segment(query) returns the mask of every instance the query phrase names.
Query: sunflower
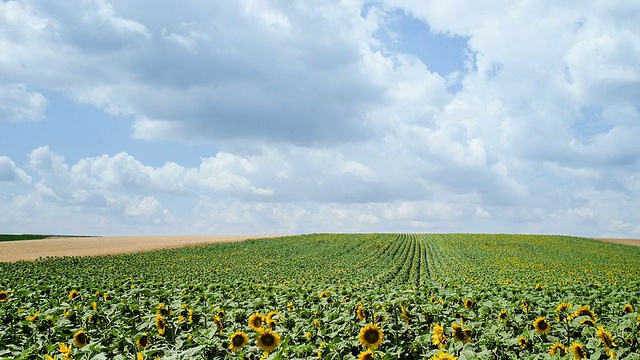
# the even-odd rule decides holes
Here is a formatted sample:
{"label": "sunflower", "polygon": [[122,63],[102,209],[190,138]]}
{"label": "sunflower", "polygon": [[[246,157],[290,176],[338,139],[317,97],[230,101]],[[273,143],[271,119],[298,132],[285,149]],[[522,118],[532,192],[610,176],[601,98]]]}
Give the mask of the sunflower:
{"label": "sunflower", "polygon": [[361,304],[358,304],[356,308],[356,314],[360,321],[366,321],[367,317],[366,312],[362,306]]}
{"label": "sunflower", "polygon": [[403,306],[401,306],[402,316],[406,324],[409,324],[411,319],[406,308]]}
{"label": "sunflower", "polygon": [[568,309],[573,307],[573,305],[571,303],[563,302],[556,307],[555,311],[558,312],[562,312],[567,310]]}
{"label": "sunflower", "polygon": [[374,359],[374,355],[371,349],[367,349],[366,351],[361,352],[358,356],[358,360],[372,360]]}
{"label": "sunflower", "polygon": [[137,355],[137,360],[143,360],[144,358],[144,354],[140,352],[138,352]]}
{"label": "sunflower", "polygon": [[574,341],[570,347],[570,350],[574,357],[574,360],[580,360],[578,359],[588,358],[588,356],[584,347],[581,343],[575,342]]}
{"label": "sunflower", "polygon": [[59,346],[59,352],[63,355],[64,359],[68,359],[70,358],[70,354],[72,350],[72,346],[68,346],[64,343],[60,343]]}
{"label": "sunflower", "polygon": [[591,318],[585,318],[580,321],[580,324],[583,325],[594,327],[595,325],[595,321]]}
{"label": "sunflower", "polygon": [[166,323],[164,317],[160,315],[156,315],[155,318],[155,323],[159,334],[162,335],[165,333],[166,327]]}
{"label": "sunflower", "polygon": [[151,342],[151,337],[144,333],[136,342],[137,347],[141,349],[145,349]]}
{"label": "sunflower", "polygon": [[550,332],[550,325],[546,320],[544,317],[538,317],[533,323],[533,325],[535,329],[539,334],[544,335]]}
{"label": "sunflower", "polygon": [[197,318],[198,320],[199,316],[194,316],[194,312],[193,308],[189,308],[188,311],[188,319],[189,323],[194,324],[192,323],[197,322]]}
{"label": "sunflower", "polygon": [[605,348],[606,349],[610,349],[611,347],[615,347],[617,346],[614,341],[611,333],[607,331],[601,326],[600,326],[597,331],[596,333],[596,337],[602,342]]}
{"label": "sunflower", "polygon": [[248,324],[253,330],[258,331],[261,329],[264,322],[264,317],[260,314],[257,311],[255,314],[251,315],[249,319]]}
{"label": "sunflower", "polygon": [[373,324],[369,324],[362,328],[359,335],[359,340],[362,345],[369,348],[376,349],[381,345],[383,341],[384,335],[380,327]]}
{"label": "sunflower", "polygon": [[257,338],[257,346],[261,348],[263,351],[268,352],[272,351],[277,348],[280,343],[280,336],[276,333],[269,329],[260,329],[259,334]]}
{"label": "sunflower", "polygon": [[474,301],[472,299],[468,298],[464,300],[464,307],[468,309],[472,309],[474,306]]}
{"label": "sunflower", "polygon": [[529,342],[525,337],[521,336],[518,339],[518,346],[522,349],[524,350],[525,349],[529,346]]}
{"label": "sunflower", "polygon": [[460,325],[454,323],[454,324],[451,325],[453,329],[453,331],[452,336],[455,342],[461,342],[466,343],[472,340],[472,336],[473,332],[472,329],[468,328],[462,329]]}
{"label": "sunflower", "polygon": [[559,355],[563,356],[567,354],[567,350],[565,346],[558,342],[557,342],[553,345],[552,345],[549,351],[549,354],[554,355]]}
{"label": "sunflower", "polygon": [[79,296],[79,292],[77,290],[73,289],[74,290],[71,290],[68,296],[69,300],[72,300],[78,297]]}
{"label": "sunflower", "polygon": [[269,328],[274,328],[277,323],[277,321],[273,318],[279,314],[279,312],[277,311],[270,311],[266,316],[266,323]]}
{"label": "sunflower", "polygon": [[508,316],[508,314],[506,310],[502,310],[498,315],[498,319],[502,320],[506,320],[506,319]]}
{"label": "sunflower", "polygon": [[27,319],[29,321],[32,323],[34,323],[37,319],[38,318],[39,312],[36,311],[32,316],[28,316]]}
{"label": "sunflower", "polygon": [[[627,314],[635,312],[631,304],[625,304],[623,308],[623,314]],[[0,303],[2,300],[2,292],[0,292]]]}
{"label": "sunflower", "polygon": [[613,359],[614,357],[615,359],[617,355],[615,351],[610,348],[606,348],[605,346],[605,351],[606,355]]}
{"label": "sunflower", "polygon": [[87,334],[82,330],[78,330],[73,336],[75,345],[79,348],[81,348],[85,346],[89,343],[89,338]]}
{"label": "sunflower", "polygon": [[458,358],[452,355],[447,354],[440,350],[438,355],[434,355],[428,360],[457,360]]}
{"label": "sunflower", "polygon": [[164,303],[159,303],[156,311],[156,315],[158,315],[164,317],[171,315],[171,311],[168,309]]}
{"label": "sunflower", "polygon": [[230,346],[229,344],[229,348],[233,351],[240,349],[248,343],[248,337],[244,332],[238,331],[236,332],[230,336],[229,340]]}
{"label": "sunflower", "polygon": [[593,319],[595,320],[595,315],[591,310],[589,305],[585,305],[577,309],[569,318],[570,320],[579,317],[584,316],[588,316]]}
{"label": "sunflower", "polygon": [[443,346],[447,343],[448,339],[444,334],[444,329],[442,325],[436,324],[434,327],[432,337],[432,343],[440,348],[445,347]]}
{"label": "sunflower", "polygon": [[220,334],[222,334],[223,330],[224,330],[224,326],[223,326],[221,318],[217,315],[215,315],[213,320]]}
{"label": "sunflower", "polygon": [[9,297],[9,294],[5,291],[0,291],[0,303],[3,302],[7,301]]}
{"label": "sunflower", "polygon": [[273,320],[273,316],[274,317],[280,313],[277,311],[271,311],[266,315],[266,319],[269,320]]}

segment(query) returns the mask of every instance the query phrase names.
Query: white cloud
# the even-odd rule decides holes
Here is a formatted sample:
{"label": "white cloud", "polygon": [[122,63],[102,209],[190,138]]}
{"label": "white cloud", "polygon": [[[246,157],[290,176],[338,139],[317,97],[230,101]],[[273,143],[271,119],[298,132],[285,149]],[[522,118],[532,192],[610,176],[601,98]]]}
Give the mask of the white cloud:
{"label": "white cloud", "polygon": [[143,36],[146,38],[151,38],[151,35],[144,25],[136,21],[119,16],[117,16],[113,6],[104,0],[94,0],[87,3],[91,4],[90,9],[86,10],[82,19],[88,23],[92,23],[96,20],[105,21],[118,31],[135,33]]}
{"label": "white cloud", "polygon": [[10,158],[6,156],[0,156],[0,182],[8,182],[31,183],[31,177],[23,170],[16,166],[15,162]]}
{"label": "white cloud", "polygon": [[0,121],[12,122],[25,121],[37,121],[43,119],[45,110],[47,103],[47,99],[40,93],[28,90],[24,84],[14,84],[2,86],[0,83]]}

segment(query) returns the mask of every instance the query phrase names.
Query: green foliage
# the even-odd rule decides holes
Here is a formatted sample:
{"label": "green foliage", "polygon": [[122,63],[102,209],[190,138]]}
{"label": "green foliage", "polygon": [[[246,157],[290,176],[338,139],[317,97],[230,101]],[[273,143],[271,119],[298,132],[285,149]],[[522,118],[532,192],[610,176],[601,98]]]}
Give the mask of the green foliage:
{"label": "green foliage", "polygon": [[[53,235],[33,234],[0,234],[0,242],[9,241],[31,240],[35,240],[44,239],[51,237],[62,236],[60,235]],[[84,236],[77,236],[63,235],[66,237],[86,237]]]}
{"label": "green foliage", "polygon": [[49,235],[31,234],[0,234],[0,242],[5,241],[31,240],[39,239],[43,239],[49,237]]}
{"label": "green foliage", "polygon": [[[60,345],[71,346],[71,359],[155,358],[258,359],[264,354],[256,342],[259,332],[248,325],[252,314],[271,315],[272,323],[262,321],[262,332],[269,326],[280,338],[280,344],[267,356],[285,359],[355,359],[365,349],[359,339],[360,330],[368,324],[377,324],[385,335],[382,344],[372,351],[377,358],[392,359],[437,358],[440,351],[464,359],[550,359],[563,357],[548,354],[553,344],[559,343],[568,349],[573,342],[581,343],[591,358],[608,358],[606,350],[615,351],[619,359],[639,352],[640,320],[637,313],[640,283],[640,249],[574,237],[556,236],[461,234],[313,234],[135,254],[95,257],[50,258],[33,262],[0,263],[0,291],[7,295],[0,305],[0,358],[21,359],[64,358]],[[238,331],[247,334],[249,343],[234,352],[229,349],[229,337]],[[600,326],[611,333],[616,346],[607,349],[596,334]],[[90,337],[87,345],[81,348],[74,344],[74,335],[81,329]],[[443,326],[442,348],[433,343],[435,324]],[[536,330],[534,322],[543,317],[550,327],[544,334]],[[144,349],[136,344],[145,334],[152,340]],[[562,303],[571,304],[561,311],[556,308]],[[457,336],[452,325],[460,325]]]}

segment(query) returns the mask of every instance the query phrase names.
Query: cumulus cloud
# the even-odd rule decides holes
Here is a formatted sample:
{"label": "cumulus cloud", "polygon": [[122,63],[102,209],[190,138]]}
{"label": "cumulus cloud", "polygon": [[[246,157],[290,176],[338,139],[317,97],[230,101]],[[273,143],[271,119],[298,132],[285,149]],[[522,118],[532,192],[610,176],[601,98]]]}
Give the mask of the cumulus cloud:
{"label": "cumulus cloud", "polygon": [[0,156],[0,182],[12,182],[27,183],[27,184],[31,182],[31,177],[23,170],[17,167],[14,161],[10,158],[6,156]]}
{"label": "cumulus cloud", "polygon": [[24,84],[12,84],[3,86],[0,83],[0,121],[10,122],[27,121],[36,121],[41,120],[44,116],[43,114],[47,104],[47,99],[40,93],[28,90]]}

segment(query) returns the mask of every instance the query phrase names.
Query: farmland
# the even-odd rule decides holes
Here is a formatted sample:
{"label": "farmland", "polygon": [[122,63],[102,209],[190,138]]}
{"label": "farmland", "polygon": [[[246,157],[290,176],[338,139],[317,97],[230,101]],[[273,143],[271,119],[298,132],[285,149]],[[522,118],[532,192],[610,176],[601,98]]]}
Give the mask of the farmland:
{"label": "farmland", "polygon": [[640,318],[637,313],[640,297],[640,248],[568,236],[461,234],[311,234],[130,254],[93,257],[48,258],[32,262],[0,263],[0,358],[39,359],[200,359],[321,358],[330,359],[506,359],[639,358]]}

